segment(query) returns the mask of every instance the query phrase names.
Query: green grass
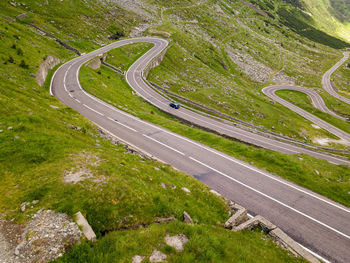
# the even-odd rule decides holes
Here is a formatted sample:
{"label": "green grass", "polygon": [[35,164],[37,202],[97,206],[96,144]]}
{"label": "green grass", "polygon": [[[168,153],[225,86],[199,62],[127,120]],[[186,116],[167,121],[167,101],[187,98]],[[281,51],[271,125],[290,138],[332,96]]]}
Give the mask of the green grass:
{"label": "green grass", "polygon": [[[86,242],[79,246],[74,248],[71,253],[55,261],[56,262],[97,262],[131,262],[132,257],[136,255],[142,255],[146,257],[145,262],[149,262],[148,259],[154,249],[158,249],[167,255],[167,261],[180,263],[187,262],[254,262],[258,259],[260,263],[269,262],[307,262],[304,260],[294,258],[288,255],[288,252],[279,248],[268,238],[259,231],[247,231],[236,233],[225,230],[217,226],[199,225],[191,226],[178,222],[167,225],[153,225],[148,228],[144,228],[137,230],[119,231],[107,235],[95,244]],[[164,238],[167,234],[172,236],[178,234],[184,234],[189,240],[185,247],[183,252],[177,252],[165,243]]]}
{"label": "green grass", "polygon": [[[117,257],[126,262],[136,252],[149,253],[153,247],[162,242],[164,233],[185,233],[191,239],[183,255],[176,253],[168,247],[163,247],[172,261],[179,262],[198,260],[202,262],[227,261],[232,258],[242,261],[252,261],[258,257],[267,262],[283,262],[296,261],[270,241],[265,242],[266,235],[256,232],[233,233],[220,227],[228,217],[228,209],[220,198],[210,193],[208,188],[193,178],[177,171],[166,165],[128,153],[122,145],[117,146],[100,137],[95,126],[75,111],[62,104],[48,93],[49,82],[54,70],[50,72],[43,88],[36,84],[34,76],[40,64],[46,56],[51,55],[60,58],[62,63],[73,58],[75,54],[62,48],[56,42],[38,34],[34,29],[14,19],[16,15],[28,13],[24,21],[33,23],[49,31],[83,52],[87,52],[110,42],[107,36],[121,30],[128,35],[134,26],[144,22],[143,18],[112,3],[103,5],[95,1],[48,1],[44,0],[36,1],[23,0],[16,8],[5,1],[0,2],[0,127],[0,214],[16,222],[27,222],[38,209],[50,209],[70,215],[80,211],[85,215],[100,241],[95,244],[85,242],[63,258],[66,262],[79,261],[108,261]],[[101,75],[89,69],[83,68],[98,88],[105,82],[109,88],[100,92],[113,95],[121,107],[134,114],[169,128],[176,124],[178,132],[228,152],[247,161],[261,160],[258,165],[282,174],[294,181],[305,181],[304,185],[313,184],[322,193],[327,193],[340,202],[349,205],[346,193],[348,183],[347,168],[333,166],[325,162],[304,156],[304,163],[295,156],[278,155],[272,152],[254,148],[185,126],[150,106],[137,97],[133,97],[124,80],[105,68],[101,68]],[[197,36],[193,37],[178,25],[169,26],[170,20],[158,28],[175,34],[177,44],[181,44],[194,55],[200,67],[209,68],[218,78],[222,74],[226,79],[222,83],[232,84],[234,68],[227,71],[222,63],[226,57],[217,49]],[[211,18],[212,1],[200,7],[206,9],[203,17],[198,17],[211,35],[218,39],[221,34],[229,35],[235,31],[232,17],[226,20],[224,31],[216,31],[213,25],[221,25],[216,16]],[[162,226],[153,226],[148,229],[130,230],[141,224],[147,225],[159,217],[174,216],[181,221],[184,209],[193,217],[196,226],[188,226],[178,223]],[[83,170],[93,177],[75,184],[63,183],[64,174]],[[148,47],[144,46],[135,51],[131,46],[128,55],[117,62],[111,57],[113,63],[126,69],[134,59]],[[25,201],[39,200],[39,204],[27,208],[25,212],[20,212],[20,205]],[[183,6],[183,1],[151,1],[160,5]],[[246,84],[250,89],[255,87],[243,76],[236,81],[240,85]],[[326,48],[330,54],[330,60],[336,58],[337,52]],[[191,190],[191,194],[184,194],[180,187],[186,187]],[[188,15],[186,8],[181,8],[179,15]],[[244,9],[240,18],[244,19],[246,13]],[[315,173],[315,168],[321,171],[320,176]],[[197,1],[186,1],[190,6]],[[316,176],[303,177],[303,173]],[[169,9],[169,14],[179,11]],[[114,55],[128,54],[123,51]],[[165,190],[161,183],[168,185]]]}
{"label": "green grass", "polygon": [[125,46],[125,48],[121,49],[115,49],[109,52],[107,57],[106,62],[111,64],[120,69],[123,71],[126,71],[140,55],[144,53],[148,50],[153,46],[153,44],[147,43],[140,43],[138,44],[133,44]]}
{"label": "green grass", "polygon": [[[350,176],[348,167],[334,165],[324,161],[301,154],[303,160],[300,160],[298,156],[283,154],[268,150],[246,145],[235,141],[229,140],[213,134],[185,125],[149,104],[136,95],[133,95],[132,90],[126,83],[123,77],[116,74],[107,68],[103,67],[99,70],[93,70],[87,67],[81,67],[80,80],[83,88],[88,92],[117,107],[143,119],[157,124],[177,133],[195,140],[214,148],[229,154],[239,159],[252,163],[256,166],[294,182],[348,206],[350,205],[349,198]],[[123,52],[122,50],[129,47],[121,47],[119,52]],[[135,54],[134,58],[139,56],[139,54]],[[316,170],[321,174],[317,175]]]}

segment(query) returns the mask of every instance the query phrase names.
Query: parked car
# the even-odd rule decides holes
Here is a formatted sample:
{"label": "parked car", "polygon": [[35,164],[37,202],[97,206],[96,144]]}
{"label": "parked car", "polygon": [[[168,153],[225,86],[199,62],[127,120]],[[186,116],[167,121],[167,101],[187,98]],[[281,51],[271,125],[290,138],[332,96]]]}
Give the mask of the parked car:
{"label": "parked car", "polygon": [[170,103],[169,106],[175,109],[179,109],[180,107],[180,105],[176,103]]}

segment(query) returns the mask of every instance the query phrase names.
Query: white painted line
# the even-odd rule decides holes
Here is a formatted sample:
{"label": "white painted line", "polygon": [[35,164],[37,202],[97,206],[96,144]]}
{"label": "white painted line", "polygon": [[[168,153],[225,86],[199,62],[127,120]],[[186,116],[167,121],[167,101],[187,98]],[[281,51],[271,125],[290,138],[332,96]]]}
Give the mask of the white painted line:
{"label": "white painted line", "polygon": [[159,144],[160,144],[165,147],[171,149],[171,150],[176,152],[182,155],[186,155],[185,154],[178,150],[173,148],[173,147],[167,145],[151,137],[144,134],[143,135],[143,136],[153,141],[158,143]]}
{"label": "white painted line", "polygon": [[102,116],[103,116],[105,115],[91,108],[85,104],[83,104],[83,106],[98,114]]}
{"label": "white painted line", "polygon": [[190,159],[215,172],[225,177],[230,180],[235,182],[259,194],[283,206],[307,218],[331,230],[348,239],[350,239],[350,236],[326,224],[302,212],[278,200],[254,188],[240,181],[229,176],[222,172],[221,172],[214,168],[192,157],[189,157]]}
{"label": "white painted line", "polygon": [[313,255],[320,260],[326,263],[331,263],[331,262],[322,257],[311,250],[305,247],[299,243],[297,243],[298,245],[307,251],[311,254]]}
{"label": "white painted line", "polygon": [[116,123],[126,128],[135,132],[139,132],[138,131],[124,124],[119,122],[112,118],[108,117],[107,118],[115,123]]}
{"label": "white painted line", "polygon": [[81,101],[75,98],[75,102],[76,101],[79,103],[81,103]]}

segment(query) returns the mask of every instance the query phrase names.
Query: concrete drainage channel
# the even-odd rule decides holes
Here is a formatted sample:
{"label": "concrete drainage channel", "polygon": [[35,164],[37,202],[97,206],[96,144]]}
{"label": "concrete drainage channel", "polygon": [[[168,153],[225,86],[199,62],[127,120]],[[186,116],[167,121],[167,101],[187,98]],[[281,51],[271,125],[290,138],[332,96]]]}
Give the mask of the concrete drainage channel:
{"label": "concrete drainage channel", "polygon": [[[279,228],[263,217],[259,215],[253,217],[247,214],[247,210],[243,207],[231,201],[230,202],[230,209],[236,212],[225,222],[225,228],[229,229],[235,232],[241,231],[246,229],[251,230],[257,227],[259,227],[266,233],[279,245],[283,248],[288,250],[298,257],[302,257],[310,262],[315,263],[320,262],[313,253],[310,252],[295,241],[285,233]],[[319,257],[323,262],[328,262],[320,257]]]}

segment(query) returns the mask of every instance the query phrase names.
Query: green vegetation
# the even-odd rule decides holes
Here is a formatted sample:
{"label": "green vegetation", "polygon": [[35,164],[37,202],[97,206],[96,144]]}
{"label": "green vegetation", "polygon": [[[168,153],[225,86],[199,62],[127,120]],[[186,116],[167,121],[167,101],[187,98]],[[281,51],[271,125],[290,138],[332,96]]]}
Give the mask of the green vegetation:
{"label": "green vegetation", "polygon": [[[260,262],[306,262],[303,260],[290,257],[287,252],[280,249],[276,249],[275,244],[258,231],[246,231],[234,234],[217,226],[212,226],[200,225],[190,226],[176,222],[169,225],[153,225],[146,229],[122,231],[115,232],[107,235],[94,245],[86,242],[79,246],[74,248],[71,253],[55,261],[56,262],[89,262],[93,263],[104,262],[131,262],[132,257],[136,255],[149,256],[155,248],[168,255],[167,261],[180,263],[191,262],[254,262],[258,258]],[[189,238],[189,242],[186,244],[183,252],[177,252],[171,247],[164,242],[164,238],[167,234],[171,235],[184,234]],[[144,261],[148,262],[146,258]]]}
{"label": "green vegetation", "polygon": [[[253,123],[299,139],[306,137],[309,142],[316,136],[329,136],[325,131],[313,129],[308,122],[295,114],[287,113],[284,107],[272,103],[260,93],[261,88],[274,81],[274,76],[281,72],[293,78],[297,84],[320,88],[320,75],[339,59],[341,52],[333,48],[344,43],[331,39],[330,46],[319,40],[315,43],[288,28],[270,14],[270,18],[263,18],[239,1],[214,1],[144,0],[145,8],[152,14],[150,18],[118,6],[112,1],[77,0],[73,1],[22,0],[0,2],[0,186],[0,214],[17,222],[25,222],[40,209],[51,209],[71,215],[80,210],[87,218],[100,240],[94,244],[86,242],[58,261],[65,262],[93,262],[113,260],[128,261],[136,253],[149,253],[157,246],[169,255],[169,262],[217,262],[230,260],[249,261],[259,258],[263,262],[282,262],[297,261],[270,241],[264,242],[265,235],[255,232],[234,233],[223,229],[222,224],[228,217],[228,209],[220,198],[210,193],[209,189],[193,178],[177,171],[166,165],[131,154],[123,146],[114,145],[99,136],[97,128],[75,111],[60,103],[48,94],[49,78],[41,89],[35,81],[35,74],[41,62],[49,55],[60,58],[62,63],[74,57],[74,53],[66,50],[49,38],[43,36],[23,22],[37,25],[85,53],[124,36],[129,36],[136,26],[146,23],[150,26],[144,34],[163,35],[170,34],[173,41],[163,64],[150,73],[151,80],[180,94]],[[83,66],[81,76],[83,86],[90,92],[126,111],[203,143],[309,188],[349,207],[349,167],[333,165],[305,155],[293,156],[256,148],[189,127],[159,111],[133,94],[122,78],[103,66],[99,73]],[[143,44],[112,51],[108,61],[124,70],[150,46]],[[236,53],[252,56],[253,60],[269,67],[266,80],[257,81],[233,60]],[[185,233],[190,239],[182,255],[167,246],[162,247],[165,233]],[[175,216],[180,222],[184,209],[192,216],[196,224],[190,227],[179,222],[134,230],[137,226],[150,224],[158,217]],[[86,177],[75,184],[63,181],[73,173],[80,173]],[[39,204],[27,208],[25,212],[20,211],[21,203],[39,199]],[[184,194],[180,187],[187,187],[192,193]],[[339,106],[339,112],[349,112],[347,107]],[[329,105],[336,107],[338,102],[329,100]]]}
{"label": "green vegetation", "polygon": [[113,50],[109,52],[106,61],[107,62],[120,69],[123,71],[127,71],[128,68],[143,54],[153,46],[152,44],[148,43],[140,43],[138,44],[134,44],[128,45],[122,48],[118,48]]}
{"label": "green vegetation", "polygon": [[[234,141],[229,140],[213,134],[199,129],[193,128],[181,123],[176,119],[152,106],[136,95],[133,95],[132,90],[125,81],[123,75],[122,77],[105,67],[95,71],[85,66],[81,68],[80,79],[83,88],[88,92],[119,108],[143,119],[157,124],[177,133],[197,141],[224,152],[244,161],[252,163],[256,166],[294,182],[346,205],[349,206],[348,190],[350,185],[348,167],[334,165],[322,160],[310,157],[306,155],[289,155],[250,146]],[[129,57],[129,63],[148,49],[143,45],[133,44],[135,45],[118,48],[119,50],[112,51],[113,54],[120,53],[128,53],[134,55]],[[134,48],[134,52],[131,52],[130,48]],[[140,53],[136,52],[137,49]]]}

